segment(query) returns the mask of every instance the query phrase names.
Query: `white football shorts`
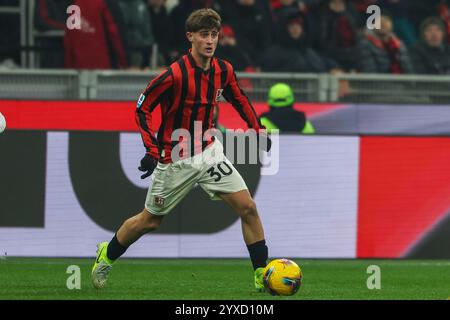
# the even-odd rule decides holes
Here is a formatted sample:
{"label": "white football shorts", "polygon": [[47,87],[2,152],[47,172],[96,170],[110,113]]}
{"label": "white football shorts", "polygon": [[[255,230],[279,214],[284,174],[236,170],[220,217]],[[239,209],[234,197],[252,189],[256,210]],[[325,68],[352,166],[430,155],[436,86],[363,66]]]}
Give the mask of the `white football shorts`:
{"label": "white football shorts", "polygon": [[184,159],[169,164],[158,163],[152,176],[153,183],[148,191],[145,204],[145,208],[151,213],[157,215],[166,215],[198,184],[209,196],[213,200],[221,200],[217,193],[234,193],[239,191],[248,189],[246,184],[240,174],[226,157],[223,152],[223,146],[219,140],[215,139],[216,140],[202,152],[192,157]]}

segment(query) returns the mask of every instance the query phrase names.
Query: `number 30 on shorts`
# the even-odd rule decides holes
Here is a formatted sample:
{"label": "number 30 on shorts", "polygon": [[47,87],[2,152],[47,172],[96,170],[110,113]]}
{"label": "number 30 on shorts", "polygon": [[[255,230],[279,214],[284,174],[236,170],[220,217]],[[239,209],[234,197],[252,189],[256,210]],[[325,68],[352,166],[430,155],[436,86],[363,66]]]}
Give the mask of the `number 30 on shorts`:
{"label": "number 30 on shorts", "polygon": [[221,180],[223,176],[227,176],[233,173],[233,169],[224,161],[219,163],[207,170],[207,173],[213,178],[215,178],[214,181],[217,182]]}

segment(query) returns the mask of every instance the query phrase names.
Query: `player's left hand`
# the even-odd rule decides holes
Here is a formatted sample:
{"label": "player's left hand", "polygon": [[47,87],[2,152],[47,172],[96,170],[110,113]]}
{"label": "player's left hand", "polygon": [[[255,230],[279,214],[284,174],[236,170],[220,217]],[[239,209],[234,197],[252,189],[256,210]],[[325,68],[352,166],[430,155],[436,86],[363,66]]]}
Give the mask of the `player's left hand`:
{"label": "player's left hand", "polygon": [[144,179],[151,175],[156,167],[158,162],[157,159],[156,159],[148,153],[146,153],[144,157],[141,160],[140,165],[137,169],[143,172],[147,172],[145,174],[141,175],[141,179]]}
{"label": "player's left hand", "polygon": [[[258,148],[264,151],[269,152],[271,148],[272,144],[272,142],[268,133],[264,126],[261,128],[264,129],[260,131],[258,135]],[[264,143],[261,143],[261,140],[265,140],[264,139],[268,142]]]}

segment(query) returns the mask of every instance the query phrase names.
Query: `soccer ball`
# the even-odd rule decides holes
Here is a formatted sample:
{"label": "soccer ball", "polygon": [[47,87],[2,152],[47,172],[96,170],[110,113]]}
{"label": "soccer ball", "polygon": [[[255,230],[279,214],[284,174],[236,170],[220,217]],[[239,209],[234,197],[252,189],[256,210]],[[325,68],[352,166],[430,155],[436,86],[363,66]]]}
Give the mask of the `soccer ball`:
{"label": "soccer ball", "polygon": [[286,296],[295,294],[298,290],[301,285],[302,277],[302,273],[301,269],[294,261],[287,259],[275,259],[268,264],[265,268],[263,272],[263,280],[266,291],[273,295],[282,295]]}
{"label": "soccer ball", "polygon": [[0,133],[2,133],[6,128],[6,120],[4,116],[3,117],[2,113],[0,113]]}

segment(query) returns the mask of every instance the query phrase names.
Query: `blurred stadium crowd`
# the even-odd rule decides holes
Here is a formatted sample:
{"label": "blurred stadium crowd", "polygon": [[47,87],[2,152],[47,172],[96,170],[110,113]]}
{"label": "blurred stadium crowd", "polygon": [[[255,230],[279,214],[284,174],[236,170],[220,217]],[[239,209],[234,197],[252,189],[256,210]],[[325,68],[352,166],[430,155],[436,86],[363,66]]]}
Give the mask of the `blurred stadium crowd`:
{"label": "blurred stadium crowd", "polygon": [[[186,52],[189,47],[185,34],[184,24],[187,17],[193,10],[203,7],[211,7],[219,12],[224,20],[216,56],[229,60],[238,71],[259,72],[348,73],[433,74],[450,74],[450,0],[180,0],[169,8],[165,0],[35,0],[33,27],[40,32],[64,30],[64,36],[41,39],[31,50],[41,51],[41,68],[114,69],[136,70],[150,68],[152,54],[158,68],[166,66]],[[2,32],[0,36],[0,63],[8,59],[19,64],[21,46],[17,39],[17,31],[10,28],[12,22],[10,18],[0,20],[0,28],[11,32]],[[77,4],[81,9],[82,21],[81,30],[66,30],[67,10],[70,4]],[[374,4],[381,7],[381,29],[369,30],[365,24],[369,16],[366,12],[367,7]],[[0,0],[0,5],[7,5],[15,0]]]}

